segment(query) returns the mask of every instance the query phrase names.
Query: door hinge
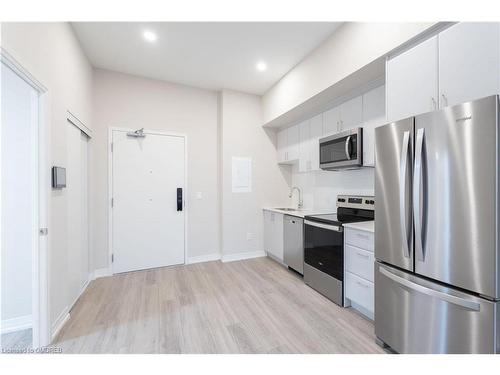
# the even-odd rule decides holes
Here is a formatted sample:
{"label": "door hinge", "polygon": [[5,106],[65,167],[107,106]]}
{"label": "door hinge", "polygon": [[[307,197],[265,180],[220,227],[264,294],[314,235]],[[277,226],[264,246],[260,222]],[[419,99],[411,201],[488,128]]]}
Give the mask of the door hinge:
{"label": "door hinge", "polygon": [[112,141],[111,146],[111,152],[113,152],[113,147],[114,143]]}
{"label": "door hinge", "polygon": [[113,264],[114,260],[114,254],[112,254],[111,257],[111,261]]}
{"label": "door hinge", "polygon": [[114,207],[114,198],[111,198],[111,207]]}
{"label": "door hinge", "polygon": [[40,228],[39,230],[39,234],[44,236],[48,235],[48,228]]}

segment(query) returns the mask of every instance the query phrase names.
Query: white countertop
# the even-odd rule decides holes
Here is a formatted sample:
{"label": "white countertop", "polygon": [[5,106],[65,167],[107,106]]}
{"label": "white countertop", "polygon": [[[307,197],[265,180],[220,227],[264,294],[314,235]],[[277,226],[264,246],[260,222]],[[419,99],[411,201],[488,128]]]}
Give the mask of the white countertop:
{"label": "white countertop", "polygon": [[352,228],[354,229],[366,231],[374,233],[374,220],[370,221],[360,222],[348,223],[342,225],[345,227]]}
{"label": "white countertop", "polygon": [[274,212],[282,214],[287,215],[303,218],[306,216],[311,215],[328,214],[333,213],[332,210],[319,210],[303,209],[299,209],[291,211],[280,210],[276,208],[266,207],[262,209],[264,210]]}

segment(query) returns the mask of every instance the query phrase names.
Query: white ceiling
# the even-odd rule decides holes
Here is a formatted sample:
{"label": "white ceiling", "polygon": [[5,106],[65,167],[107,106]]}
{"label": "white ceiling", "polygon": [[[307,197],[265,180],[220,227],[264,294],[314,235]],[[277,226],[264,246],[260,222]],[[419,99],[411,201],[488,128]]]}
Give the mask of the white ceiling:
{"label": "white ceiling", "polygon": [[[95,67],[204,88],[218,90],[223,88],[236,90],[249,93],[262,94],[336,30],[340,23],[324,22],[218,23],[177,23],[167,22],[153,23],[79,22],[72,25],[81,44],[90,61]],[[144,30],[154,31],[159,39],[154,43],[147,43],[142,36]],[[263,72],[257,72],[255,65],[260,60],[265,61],[268,68]]]}

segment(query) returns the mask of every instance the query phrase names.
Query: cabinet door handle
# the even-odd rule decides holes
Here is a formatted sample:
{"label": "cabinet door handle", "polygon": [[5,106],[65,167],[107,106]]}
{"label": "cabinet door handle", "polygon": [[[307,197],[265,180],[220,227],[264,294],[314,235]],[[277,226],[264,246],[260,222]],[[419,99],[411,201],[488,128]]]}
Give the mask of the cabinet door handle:
{"label": "cabinet door handle", "polygon": [[369,286],[359,281],[356,281],[356,283],[360,286],[364,288],[369,288]]}
{"label": "cabinet door handle", "polygon": [[436,110],[437,109],[436,100],[434,97],[431,97],[432,109],[432,110]]}
{"label": "cabinet door handle", "polygon": [[362,233],[357,233],[357,236],[364,239],[369,239],[369,235],[361,234]]}
{"label": "cabinet door handle", "polygon": [[443,106],[447,106],[448,104],[448,100],[446,96],[444,95],[446,94],[442,94],[443,104]]}
{"label": "cabinet door handle", "polygon": [[368,259],[369,257],[368,255],[357,252],[356,253],[357,255],[364,258]]}

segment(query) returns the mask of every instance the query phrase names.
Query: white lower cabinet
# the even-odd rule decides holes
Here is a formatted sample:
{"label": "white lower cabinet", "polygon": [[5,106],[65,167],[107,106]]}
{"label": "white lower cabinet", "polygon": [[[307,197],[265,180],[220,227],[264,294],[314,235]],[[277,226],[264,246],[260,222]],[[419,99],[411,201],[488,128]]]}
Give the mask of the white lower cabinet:
{"label": "white lower cabinet", "polygon": [[370,251],[365,250],[345,244],[345,266],[347,271],[350,271],[367,280],[373,283],[374,279],[374,254]]}
{"label": "white lower cabinet", "polygon": [[353,307],[358,309],[362,313],[371,319],[373,319],[374,305],[374,283],[360,277],[350,272],[346,271],[346,288],[345,286],[346,297],[350,300]]}
{"label": "white lower cabinet", "polygon": [[284,255],[284,244],[283,221],[284,215],[273,211],[264,210],[264,249],[268,255],[270,255],[283,263]]}
{"label": "white lower cabinet", "polygon": [[345,272],[344,276],[345,288],[345,304],[356,309],[369,318],[373,320],[374,312],[374,247],[374,235],[372,232],[346,227],[344,241],[344,264]]}

